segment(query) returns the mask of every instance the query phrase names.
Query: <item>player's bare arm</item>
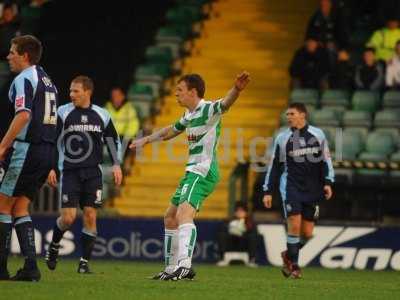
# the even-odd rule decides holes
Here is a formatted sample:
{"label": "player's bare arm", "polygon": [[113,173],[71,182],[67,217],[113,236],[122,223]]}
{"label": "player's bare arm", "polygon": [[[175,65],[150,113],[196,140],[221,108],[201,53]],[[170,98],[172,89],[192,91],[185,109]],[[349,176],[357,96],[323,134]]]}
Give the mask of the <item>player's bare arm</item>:
{"label": "player's bare arm", "polygon": [[15,116],[6,134],[2,140],[0,144],[0,160],[3,160],[6,152],[8,148],[10,148],[16,137],[30,120],[30,113],[27,111],[22,111]]}
{"label": "player's bare arm", "polygon": [[245,89],[250,80],[250,75],[248,72],[244,71],[238,75],[234,83],[234,86],[228,91],[227,95],[223,98],[222,103],[223,108],[224,110],[228,110],[234,103],[239,96],[240,92],[244,89]]}
{"label": "player's bare arm", "polygon": [[156,141],[165,141],[173,138],[177,136],[183,132],[181,131],[177,131],[173,129],[173,125],[170,125],[159,130],[152,134],[137,140],[132,141],[131,145],[128,147],[131,149],[139,148],[149,143],[152,143]]}

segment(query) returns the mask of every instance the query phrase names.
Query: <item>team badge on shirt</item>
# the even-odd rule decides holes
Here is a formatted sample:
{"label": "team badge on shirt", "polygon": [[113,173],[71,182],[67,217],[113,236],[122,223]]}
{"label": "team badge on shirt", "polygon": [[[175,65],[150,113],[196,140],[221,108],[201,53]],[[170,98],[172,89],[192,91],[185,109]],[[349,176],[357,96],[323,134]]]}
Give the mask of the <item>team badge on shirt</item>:
{"label": "team badge on shirt", "polygon": [[88,116],[86,115],[82,115],[81,118],[81,123],[88,123]]}

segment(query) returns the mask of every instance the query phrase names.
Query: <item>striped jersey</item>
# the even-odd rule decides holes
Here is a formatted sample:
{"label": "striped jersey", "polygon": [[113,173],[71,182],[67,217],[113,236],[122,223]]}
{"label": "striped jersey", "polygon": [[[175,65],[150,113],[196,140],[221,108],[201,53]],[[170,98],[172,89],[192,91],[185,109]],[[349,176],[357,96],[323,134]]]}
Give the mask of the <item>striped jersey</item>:
{"label": "striped jersey", "polygon": [[224,111],[220,100],[213,102],[202,99],[198,104],[196,108],[191,112],[187,109],[186,111],[179,121],[174,124],[174,130],[178,132],[186,130],[189,147],[189,157],[186,166],[186,171],[195,173],[205,177],[209,175],[213,177],[217,180],[219,179],[219,173],[216,155],[216,150],[220,134],[221,122],[221,115]]}

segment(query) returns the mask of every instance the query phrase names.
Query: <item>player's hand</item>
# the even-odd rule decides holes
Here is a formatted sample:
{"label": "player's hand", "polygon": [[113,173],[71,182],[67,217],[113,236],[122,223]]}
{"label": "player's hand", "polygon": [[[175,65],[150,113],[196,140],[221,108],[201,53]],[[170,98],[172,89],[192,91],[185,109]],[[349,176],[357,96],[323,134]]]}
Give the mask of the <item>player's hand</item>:
{"label": "player's hand", "polygon": [[50,186],[55,187],[57,186],[57,175],[55,171],[56,170],[51,170],[48,175],[47,181]]}
{"label": "player's hand", "polygon": [[117,186],[121,185],[123,176],[122,173],[121,167],[118,165],[114,165],[112,170],[114,178],[114,181]]}
{"label": "player's hand", "polygon": [[235,81],[234,86],[235,86],[237,90],[241,91],[246,87],[250,80],[250,75],[247,71],[243,71],[245,72],[240,73],[237,77]]}
{"label": "player's hand", "polygon": [[263,199],[264,206],[267,208],[271,208],[272,206],[272,196],[270,195],[265,195]]}
{"label": "player's hand", "polygon": [[330,185],[325,185],[324,188],[324,194],[326,199],[329,200],[332,196],[333,194],[332,189]]}
{"label": "player's hand", "polygon": [[130,149],[141,148],[146,144],[148,143],[148,138],[146,137],[143,138],[135,140],[133,140],[129,146]]}

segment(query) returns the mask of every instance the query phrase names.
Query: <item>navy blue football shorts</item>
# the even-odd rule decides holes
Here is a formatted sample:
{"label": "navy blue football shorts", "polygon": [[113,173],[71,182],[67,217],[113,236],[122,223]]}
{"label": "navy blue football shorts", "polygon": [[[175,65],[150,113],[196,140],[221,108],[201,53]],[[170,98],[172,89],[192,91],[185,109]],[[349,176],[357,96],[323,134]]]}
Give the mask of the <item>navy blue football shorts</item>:
{"label": "navy blue football shorts", "polygon": [[49,143],[35,144],[19,141],[15,141],[7,153],[4,161],[0,162],[0,193],[10,197],[14,197],[25,196],[32,201],[38,191],[45,182],[51,168],[54,146]]}
{"label": "navy blue football shorts", "polygon": [[60,199],[62,208],[76,208],[80,205],[80,208],[89,207],[100,208],[102,205],[102,172],[100,167],[87,167],[89,168],[84,168],[64,170],[61,174],[60,179]]}
{"label": "navy blue football shorts", "polygon": [[283,201],[283,209],[285,217],[286,218],[290,216],[300,214],[302,215],[302,219],[309,221],[316,221],[319,217],[319,202],[305,201],[291,201],[287,199],[286,201]]}

